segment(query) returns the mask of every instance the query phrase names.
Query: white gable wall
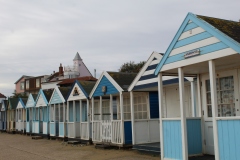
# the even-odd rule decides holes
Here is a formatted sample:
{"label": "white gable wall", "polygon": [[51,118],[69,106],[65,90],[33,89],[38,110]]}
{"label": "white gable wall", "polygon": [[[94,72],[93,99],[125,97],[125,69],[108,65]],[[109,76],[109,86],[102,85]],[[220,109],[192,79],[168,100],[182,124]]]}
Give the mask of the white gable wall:
{"label": "white gable wall", "polygon": [[42,96],[42,95],[41,93],[37,101],[36,106],[36,107],[45,106],[46,106],[46,104]]}
{"label": "white gable wall", "polygon": [[[81,89],[78,85],[78,84],[75,83],[75,84],[69,96],[68,101],[77,100],[83,99],[87,99],[87,98]],[[76,86],[79,92],[79,95],[74,96],[74,92]]]}

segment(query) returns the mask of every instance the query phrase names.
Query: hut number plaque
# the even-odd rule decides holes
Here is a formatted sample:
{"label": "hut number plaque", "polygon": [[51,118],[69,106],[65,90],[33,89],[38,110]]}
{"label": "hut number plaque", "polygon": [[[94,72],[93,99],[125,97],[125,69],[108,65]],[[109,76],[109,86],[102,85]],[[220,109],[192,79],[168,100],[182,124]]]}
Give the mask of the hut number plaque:
{"label": "hut number plaque", "polygon": [[185,60],[187,58],[193,57],[199,55],[200,55],[200,49],[197,49],[190,51],[185,54],[184,56]]}

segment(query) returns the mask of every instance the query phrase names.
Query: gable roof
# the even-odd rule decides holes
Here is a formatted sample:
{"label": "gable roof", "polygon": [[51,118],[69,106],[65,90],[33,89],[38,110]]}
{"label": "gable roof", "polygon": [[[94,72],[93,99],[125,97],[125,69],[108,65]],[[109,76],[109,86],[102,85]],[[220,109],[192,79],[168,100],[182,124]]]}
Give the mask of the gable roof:
{"label": "gable roof", "polygon": [[61,86],[72,85],[74,83],[75,83],[76,80],[81,81],[94,81],[94,82],[98,80],[94,77],[90,76],[83,76],[85,77],[81,77],[69,79],[65,79],[61,82],[57,84]]}
{"label": "gable roof", "polygon": [[98,86],[104,78],[108,80],[115,88],[118,92],[127,91],[127,89],[133,80],[136,76],[138,74],[134,73],[129,73],[117,72],[113,72],[107,71],[109,72],[104,71],[101,75],[100,77],[94,86],[92,90],[89,95],[90,99],[92,97]]}
{"label": "gable roof", "polygon": [[[22,103],[21,104],[24,109],[26,106],[27,100],[29,99],[25,98],[19,98],[19,99],[18,103]],[[18,105],[17,106],[18,108]]]}
{"label": "gable roof", "polygon": [[59,91],[60,91],[62,95],[65,100],[66,101],[68,97],[71,87],[59,87]]}
{"label": "gable roof", "polygon": [[[224,43],[225,46],[221,46],[221,47],[225,47],[227,46],[231,48],[238,53],[240,53],[240,49],[239,38],[235,38],[240,36],[239,35],[234,33],[239,33],[239,22],[237,22],[225,20],[214,18],[203,16],[195,15],[191,13],[188,13],[182,24],[178,30],[172,41],[169,46],[164,55],[162,59],[156,68],[156,69],[154,73],[156,76],[162,68],[170,54],[173,49],[177,43],[181,35],[186,29],[190,30],[194,28],[194,24],[199,26],[205,30],[209,34],[203,33],[201,34],[206,37],[209,36],[210,38],[210,35],[215,37]],[[187,27],[186,27],[190,21],[193,22],[193,26]],[[237,29],[236,30],[236,31],[233,30]]]}
{"label": "gable roof", "polygon": [[0,94],[0,98],[6,98],[6,96],[1,93]]}
{"label": "gable roof", "polygon": [[33,76],[30,76],[22,75],[14,84],[16,84],[23,78],[29,78]]}
{"label": "gable roof", "polygon": [[205,21],[219,30],[231,38],[239,43],[240,43],[240,22],[230,21],[232,20],[227,20],[216,18],[199,15],[195,15],[199,18]]}
{"label": "gable roof", "polygon": [[72,60],[82,60],[78,52],[77,52],[74,59]]}
{"label": "gable roof", "polygon": [[[49,101],[47,99],[46,95],[45,95],[43,90],[41,88],[38,93],[37,97],[35,101],[36,101],[36,106],[35,106],[36,108],[39,104],[40,103],[38,102],[43,103],[40,101],[39,100],[41,96],[43,100],[46,106],[47,106]],[[41,105],[42,105],[43,104],[41,104]]]}
{"label": "gable roof", "polygon": [[43,92],[47,101],[48,103],[52,95],[53,91],[52,89],[50,90],[43,90]]}
{"label": "gable roof", "polygon": [[76,81],[79,82],[80,85],[86,93],[86,95],[84,96],[88,97],[93,88],[96,83],[94,80],[94,82],[92,81]]}
{"label": "gable roof", "polygon": [[20,98],[9,98],[8,101],[8,109],[16,109],[19,99]]}
{"label": "gable roof", "polygon": [[[152,53],[146,62],[137,75],[134,79],[131,84],[128,88],[128,91],[131,91],[137,83],[138,81],[139,83],[140,79],[145,77],[148,78],[148,79],[158,77],[154,75],[154,71],[157,65],[161,59],[162,57],[162,53],[152,52]],[[146,70],[150,74],[145,75]],[[156,81],[157,83],[157,80]]]}
{"label": "gable roof", "polygon": [[124,91],[128,91],[127,90],[129,86],[132,82],[136,76],[138,74],[136,73],[132,73],[116,72],[107,72],[117,83]]}

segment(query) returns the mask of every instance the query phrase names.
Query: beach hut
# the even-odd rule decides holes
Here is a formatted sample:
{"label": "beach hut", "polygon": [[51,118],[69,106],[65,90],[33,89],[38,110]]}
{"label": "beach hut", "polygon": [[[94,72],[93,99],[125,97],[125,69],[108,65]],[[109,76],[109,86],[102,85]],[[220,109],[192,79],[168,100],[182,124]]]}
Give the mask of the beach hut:
{"label": "beach hut", "polygon": [[0,113],[1,111],[0,124],[0,130],[2,131],[6,131],[7,127],[7,104],[8,100],[2,100],[1,106],[1,110]]}
{"label": "beach hut", "polygon": [[67,111],[66,113],[67,107],[67,99],[70,89],[70,87],[55,87],[49,102],[50,108],[50,136],[53,137],[59,137],[63,138],[67,137],[67,128],[66,117]]}
{"label": "beach hut", "polygon": [[16,129],[15,127],[16,123],[15,125],[16,121],[16,109],[19,99],[17,98],[10,98],[8,99],[7,112],[7,132],[13,132],[17,131],[14,129]]}
{"label": "beach hut", "polygon": [[[182,24],[157,67],[154,73],[158,76],[158,87],[160,107],[160,111],[162,111],[163,105],[163,76],[170,75],[178,76],[179,82],[179,102],[176,108],[180,108],[181,117],[168,118],[160,114],[161,159],[188,159],[188,156],[200,154],[210,154],[215,155],[215,160],[220,160],[239,159],[240,155],[239,149],[240,143],[240,138],[238,133],[240,133],[240,120],[239,87],[240,77],[239,79],[240,67],[240,23],[233,21],[209,17],[188,13]],[[187,117],[185,113],[186,107],[184,89],[184,76],[192,76],[196,78],[197,82],[198,110],[197,118]]]}
{"label": "beach hut", "polygon": [[[153,52],[148,59],[131,84],[128,89],[130,93],[131,114],[132,132],[132,139],[133,149],[147,152],[151,152],[154,154],[160,154],[160,147],[159,112],[158,89],[158,80],[156,75],[154,75],[155,68],[162,58],[162,54],[155,52]],[[163,103],[163,115],[169,117],[176,116],[180,116],[179,111],[174,108],[179,97],[178,92],[178,78],[173,76],[166,76],[163,81],[164,85],[163,92],[164,92]],[[187,116],[192,114],[191,96],[190,93],[191,84],[190,80],[193,81],[193,78],[185,78],[185,86],[186,104],[188,104],[186,112]]]}
{"label": "beach hut", "polygon": [[33,132],[34,133],[40,136],[48,136],[49,134],[49,101],[51,96],[53,92],[53,90],[44,90],[40,89],[37,97],[36,100],[33,112],[33,124],[32,128]]}
{"label": "beach hut", "polygon": [[33,110],[36,104],[36,100],[37,96],[36,94],[32,94],[30,93],[27,100],[26,107],[25,106],[26,110],[26,132],[27,134],[31,134],[32,132],[32,128],[33,114]]}
{"label": "beach hut", "polygon": [[92,103],[92,139],[93,143],[98,144],[98,143],[105,144],[120,146],[131,145],[132,143],[131,119],[130,102],[130,98],[129,100],[130,95],[127,91],[127,89],[137,74],[132,73],[110,72],[104,71],[101,75],[90,94],[90,96]]}
{"label": "beach hut", "polygon": [[94,81],[81,81],[76,80],[72,86],[67,102],[67,119],[68,125],[67,123],[68,129],[68,139],[74,138],[78,138],[82,140],[90,140],[91,138],[91,108],[90,104],[89,95],[93,88],[96,82]]}
{"label": "beach hut", "polygon": [[19,98],[19,99],[16,109],[16,131],[20,133],[25,133],[26,131],[26,112],[25,105],[26,107],[27,98]]}

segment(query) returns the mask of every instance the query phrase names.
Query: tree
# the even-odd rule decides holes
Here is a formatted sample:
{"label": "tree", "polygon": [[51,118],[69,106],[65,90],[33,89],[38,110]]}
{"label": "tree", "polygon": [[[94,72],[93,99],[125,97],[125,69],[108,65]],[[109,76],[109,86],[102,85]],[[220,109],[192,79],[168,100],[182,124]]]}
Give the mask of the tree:
{"label": "tree", "polygon": [[28,98],[27,94],[25,92],[23,93],[13,93],[13,97],[12,95],[11,98]]}
{"label": "tree", "polygon": [[138,73],[141,69],[145,63],[145,61],[142,61],[136,64],[135,65],[134,61],[129,61],[131,62],[127,62],[122,65],[121,66],[119,70],[119,72],[135,73]]}

